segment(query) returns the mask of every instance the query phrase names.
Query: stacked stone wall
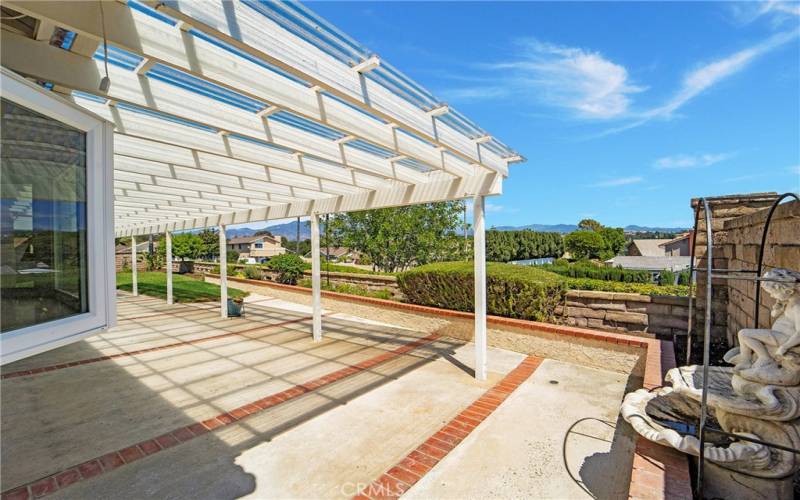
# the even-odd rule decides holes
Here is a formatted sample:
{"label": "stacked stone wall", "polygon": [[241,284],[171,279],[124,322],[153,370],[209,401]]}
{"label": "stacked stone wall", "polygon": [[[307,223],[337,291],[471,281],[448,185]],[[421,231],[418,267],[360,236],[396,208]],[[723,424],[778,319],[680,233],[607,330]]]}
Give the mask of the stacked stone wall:
{"label": "stacked stone wall", "polygon": [[[712,269],[732,269],[727,257],[728,253],[724,245],[727,240],[726,224],[730,221],[762,211],[769,207],[778,197],[776,192],[710,197],[706,199],[712,216]],[[696,271],[696,297],[694,314],[695,318],[694,332],[702,332],[705,320],[706,296],[707,238],[705,216],[705,209],[701,206],[698,217],[698,229],[696,237],[695,267]],[[729,335],[728,322],[729,280],[715,278],[712,282],[711,317],[711,337],[717,339],[726,339],[730,346],[733,339]],[[691,206],[694,211],[700,203],[700,199],[692,199]]]}
{"label": "stacked stone wall", "polygon": [[674,335],[681,335],[685,333],[688,325],[688,297],[660,296],[652,296],[628,293],[571,290],[567,293],[565,307],[560,311],[567,325],[624,333],[653,334],[659,338],[672,339]]}
{"label": "stacked stone wall", "polygon": [[[792,201],[783,203],[776,208],[771,221],[765,245],[762,274],[776,267],[786,268],[800,272],[800,202]],[[765,209],[755,213],[726,221],[723,228],[724,236],[721,240],[722,253],[731,268],[752,270],[757,269],[759,249],[768,211]],[[732,340],[741,328],[755,328],[755,301],[756,283],[752,281],[729,280],[727,287],[728,300],[726,305],[727,325],[727,336]],[[766,328],[770,326],[770,310],[774,301],[762,290],[760,297],[759,328]]]}

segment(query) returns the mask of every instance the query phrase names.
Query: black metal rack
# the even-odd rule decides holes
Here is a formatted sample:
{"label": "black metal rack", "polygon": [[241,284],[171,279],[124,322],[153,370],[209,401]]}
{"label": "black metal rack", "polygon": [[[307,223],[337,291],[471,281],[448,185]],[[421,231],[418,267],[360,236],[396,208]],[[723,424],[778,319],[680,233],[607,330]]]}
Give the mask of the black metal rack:
{"label": "black metal rack", "polygon": [[[694,323],[693,312],[693,293],[695,281],[695,269],[694,265],[699,217],[701,206],[704,211],[706,230],[706,297],[704,321],[703,370],[703,382],[698,433],[700,453],[698,459],[695,494],[697,498],[703,498],[705,457],[704,451],[707,426],[706,422],[707,412],[708,374],[710,353],[711,313],[713,279],[743,280],[754,281],[756,285],[754,323],[754,328],[758,328],[760,307],[760,281],[778,281],[785,282],[789,280],[762,278],[764,250],[771,220],[775,210],[784,199],[792,198],[800,202],[800,197],[794,193],[785,193],[775,200],[769,210],[765,223],[759,249],[757,269],[752,270],[740,269],[713,269],[712,217],[710,207],[706,198],[700,198],[695,210],[693,235],[690,256],[689,307],[686,348],[686,365],[691,364],[691,346]],[[708,428],[714,432],[718,432],[742,440],[753,442],[781,450],[800,454],[800,450],[739,435],[726,432],[720,429]]]}

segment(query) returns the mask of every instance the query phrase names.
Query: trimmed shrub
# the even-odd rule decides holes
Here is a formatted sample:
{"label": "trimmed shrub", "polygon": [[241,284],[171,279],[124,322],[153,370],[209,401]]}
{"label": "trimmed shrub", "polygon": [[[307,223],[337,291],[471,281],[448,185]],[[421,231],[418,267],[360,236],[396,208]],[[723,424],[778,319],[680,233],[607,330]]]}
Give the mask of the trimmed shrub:
{"label": "trimmed shrub", "polygon": [[246,265],[243,269],[243,274],[247,279],[258,280],[262,279],[262,275],[260,267],[256,265]]}
{"label": "trimmed shrub", "polygon": [[640,283],[627,283],[601,280],[586,278],[565,278],[565,283],[568,289],[577,290],[589,290],[626,293],[635,293],[645,295],[657,295],[688,296],[688,287],[681,285],[663,285]]}
{"label": "trimmed shrub", "polygon": [[[345,294],[376,298],[387,300],[394,300],[392,293],[388,290],[371,290],[366,287],[356,285],[347,283],[333,283],[329,285],[324,279],[321,284],[322,290],[331,291]],[[312,286],[310,279],[305,278],[297,283],[298,285],[307,288],[311,288]]]}
{"label": "trimmed shrub", "polygon": [[659,280],[658,284],[663,286],[670,285],[674,285],[676,276],[674,272],[670,270],[664,270],[660,271],[659,276]]}
{"label": "trimmed shrub", "polygon": [[574,278],[588,278],[609,281],[615,281],[629,283],[651,283],[651,273],[647,271],[630,270],[606,266],[600,266],[588,261],[581,261],[570,264],[560,260],[552,264],[546,264],[541,266],[542,269],[564,276]]}
{"label": "trimmed shrub", "polygon": [[[584,278],[570,278],[546,271],[540,267],[520,266],[498,263],[487,263],[487,309],[490,314],[501,316],[539,321],[553,321],[556,317],[555,308],[562,303],[567,290],[591,290],[613,292],[636,293],[646,295],[665,295],[688,296],[688,287],[677,285],[659,285],[647,283],[630,283]],[[398,284],[410,303],[448,309],[472,312],[474,308],[474,285],[473,262],[448,262],[431,264],[412,269],[398,275]]]}
{"label": "trimmed shrub", "polygon": [[[227,270],[226,274],[229,276],[233,275],[237,272],[236,267],[234,263],[228,263],[226,268]],[[221,265],[217,264],[212,268],[212,274],[220,274],[220,266]]]}
{"label": "trimmed shrub", "polygon": [[[564,280],[557,275],[533,267],[494,263],[487,263],[487,309],[489,314],[514,318],[542,321],[553,321],[556,315],[555,310],[563,301],[565,291]],[[469,262],[432,263],[398,274],[398,284],[410,303],[470,312],[474,310],[474,285],[473,264]]]}
{"label": "trimmed shrub", "polygon": [[300,257],[294,254],[285,253],[271,258],[266,265],[270,269],[278,273],[276,280],[280,283],[294,285],[303,275],[306,263]]}

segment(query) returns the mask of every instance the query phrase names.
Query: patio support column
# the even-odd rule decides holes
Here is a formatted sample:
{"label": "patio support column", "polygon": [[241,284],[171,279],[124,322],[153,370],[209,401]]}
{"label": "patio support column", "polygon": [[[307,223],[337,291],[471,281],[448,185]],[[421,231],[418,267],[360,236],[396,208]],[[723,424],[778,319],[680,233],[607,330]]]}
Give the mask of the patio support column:
{"label": "patio support column", "polygon": [[313,311],[312,332],[314,341],[320,341],[322,338],[321,313],[321,276],[320,253],[320,242],[319,215],[314,212],[311,216],[311,241],[312,275],[312,307]]}
{"label": "patio support column", "polygon": [[227,318],[228,314],[227,301],[228,301],[227,278],[227,243],[225,229],[224,225],[218,225],[219,241],[219,249],[220,271],[219,279],[220,283],[220,313],[222,318]]}
{"label": "patio support column", "polygon": [[131,240],[131,245],[132,251],[131,255],[132,263],[132,293],[134,296],[138,296],[138,289],[137,248],[137,244],[136,237],[132,235]]}
{"label": "patio support column", "polygon": [[474,294],[475,306],[474,325],[475,333],[474,337],[475,351],[475,378],[480,381],[486,380],[487,374],[487,362],[486,281],[485,238],[484,196],[475,196],[473,204],[474,258]]}
{"label": "patio support column", "polygon": [[167,290],[167,304],[173,304],[173,267],[172,244],[172,234],[169,230],[165,232],[166,244],[166,268]]}

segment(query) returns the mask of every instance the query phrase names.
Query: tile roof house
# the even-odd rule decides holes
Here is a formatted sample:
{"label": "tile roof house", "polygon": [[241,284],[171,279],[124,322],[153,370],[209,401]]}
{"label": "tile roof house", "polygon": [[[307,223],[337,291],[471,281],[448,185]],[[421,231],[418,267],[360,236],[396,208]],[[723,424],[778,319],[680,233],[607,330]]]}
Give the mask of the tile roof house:
{"label": "tile roof house", "polygon": [[676,237],[659,245],[659,247],[663,248],[664,255],[671,256],[689,256],[691,251],[692,236],[692,232],[687,232]]}
{"label": "tile roof house", "polygon": [[651,257],[664,256],[665,254],[664,249],[660,245],[667,243],[671,240],[668,239],[634,239],[627,245],[627,256],[644,256]]}
{"label": "tile roof house", "polygon": [[227,240],[227,249],[230,251],[235,251],[239,253],[239,258],[244,259],[253,258],[257,260],[266,259],[281,254],[286,253],[286,249],[282,247],[279,239],[268,235],[256,235],[247,237],[235,237]]}

